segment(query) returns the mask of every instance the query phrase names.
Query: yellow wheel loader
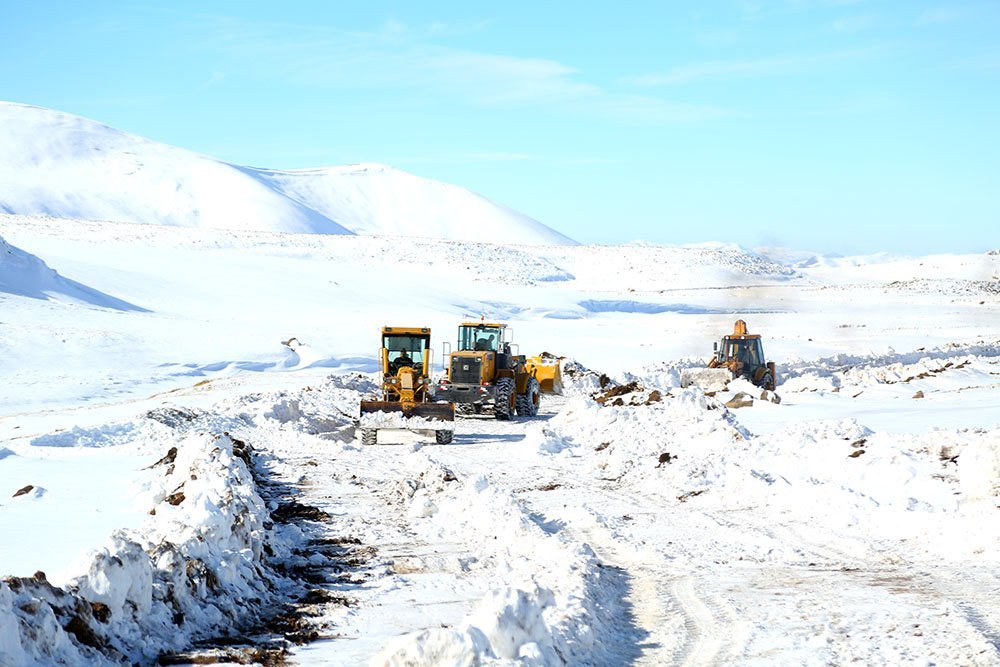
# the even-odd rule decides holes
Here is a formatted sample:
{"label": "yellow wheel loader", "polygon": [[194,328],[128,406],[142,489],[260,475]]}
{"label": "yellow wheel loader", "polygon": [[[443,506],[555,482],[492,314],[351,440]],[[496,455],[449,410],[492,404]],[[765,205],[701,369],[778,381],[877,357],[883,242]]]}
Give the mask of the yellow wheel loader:
{"label": "yellow wheel loader", "polygon": [[773,391],[776,385],[776,367],[774,363],[765,361],[761,336],[749,334],[745,320],[736,320],[733,333],[722,338],[721,343],[715,343],[713,356],[704,369],[686,369],[682,371],[680,379],[682,387],[699,386],[706,391],[723,391],[730,381],[737,378],[744,378],[761,388]]}
{"label": "yellow wheel loader", "polygon": [[362,443],[366,445],[376,445],[378,429],[402,429],[416,431],[433,431],[438,445],[452,442],[455,407],[453,403],[431,402],[430,395],[431,384],[430,375],[432,353],[429,328],[385,326],[381,329],[382,342],[380,361],[382,400],[361,402],[359,423]]}
{"label": "yellow wheel loader", "polygon": [[512,332],[505,323],[463,322],[459,327],[456,349],[453,353],[447,342],[444,351],[446,376],[437,384],[434,397],[455,403],[459,414],[492,414],[497,420],[509,420],[515,415],[529,417],[538,414],[541,393],[562,393],[559,360],[548,355],[527,359],[512,350]]}

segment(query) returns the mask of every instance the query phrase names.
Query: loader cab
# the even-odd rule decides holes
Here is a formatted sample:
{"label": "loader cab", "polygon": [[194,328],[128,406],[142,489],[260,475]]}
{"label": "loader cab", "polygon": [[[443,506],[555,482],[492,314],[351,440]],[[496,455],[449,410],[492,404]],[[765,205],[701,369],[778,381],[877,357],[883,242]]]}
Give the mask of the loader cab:
{"label": "loader cab", "polygon": [[464,322],[459,327],[456,347],[453,353],[450,343],[446,342],[443,346],[443,368],[447,373],[447,381],[454,384],[479,386],[494,383],[500,374],[512,372],[517,362],[516,351],[512,351],[512,330],[502,323],[490,323],[484,322]]}
{"label": "loader cab", "polygon": [[481,323],[477,324],[464,324],[459,327],[457,351],[473,351],[502,352],[506,344],[509,348],[509,341],[505,340],[507,331],[504,325]]}

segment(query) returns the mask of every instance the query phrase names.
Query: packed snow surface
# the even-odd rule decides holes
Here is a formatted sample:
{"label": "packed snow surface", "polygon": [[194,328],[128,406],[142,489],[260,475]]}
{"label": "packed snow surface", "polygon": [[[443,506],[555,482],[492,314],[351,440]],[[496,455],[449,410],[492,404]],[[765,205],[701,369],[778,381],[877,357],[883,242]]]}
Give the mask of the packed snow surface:
{"label": "packed snow surface", "polygon": [[[301,665],[760,665],[785,664],[1000,665],[1000,288],[1000,255],[816,259],[718,245],[545,246],[166,226],[0,214],[0,531],[11,537],[0,544],[0,665],[84,665],[286,660]],[[458,322],[481,317],[509,322],[520,354],[560,354],[564,395],[543,395],[539,416],[503,422],[484,415],[455,420],[453,444],[441,446],[406,428],[380,433],[380,445],[361,445],[359,402],[378,398],[378,328],[392,324],[431,327],[435,374],[441,373],[441,342],[453,340]],[[779,369],[776,393],[736,380],[713,392],[680,385],[681,372],[703,366],[735,319],[745,319]],[[281,191],[306,198],[289,176]]]}

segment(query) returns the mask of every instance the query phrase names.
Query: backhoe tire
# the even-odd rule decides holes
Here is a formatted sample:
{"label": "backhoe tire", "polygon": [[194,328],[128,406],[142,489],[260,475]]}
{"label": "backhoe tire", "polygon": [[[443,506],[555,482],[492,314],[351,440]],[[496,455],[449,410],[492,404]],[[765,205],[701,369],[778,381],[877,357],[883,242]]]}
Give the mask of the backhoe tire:
{"label": "backhoe tire", "polygon": [[516,403],[515,384],[513,379],[505,377],[498,380],[495,389],[495,400],[494,415],[497,420],[510,420],[514,415],[516,407]]}
{"label": "backhoe tire", "polygon": [[517,410],[517,415],[525,417],[533,417],[537,415],[540,404],[540,388],[539,384],[535,378],[531,377],[527,382],[526,388],[524,393],[517,396],[516,404]]}
{"label": "backhoe tire", "polygon": [[435,433],[435,439],[437,444],[446,445],[452,443],[453,439],[453,431],[449,430],[436,430]]}
{"label": "backhoe tire", "polygon": [[362,445],[368,446],[377,444],[377,429],[366,428],[361,430],[361,439]]}

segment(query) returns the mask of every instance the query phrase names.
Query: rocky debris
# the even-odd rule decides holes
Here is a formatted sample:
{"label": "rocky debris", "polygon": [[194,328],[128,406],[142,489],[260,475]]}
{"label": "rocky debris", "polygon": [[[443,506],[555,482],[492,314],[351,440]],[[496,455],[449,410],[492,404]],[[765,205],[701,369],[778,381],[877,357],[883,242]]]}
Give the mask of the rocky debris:
{"label": "rocky debris", "polygon": [[[156,462],[146,468],[149,469],[163,465],[168,465],[173,464],[176,459],[177,453],[177,447],[171,447],[165,456],[164,456]],[[167,474],[172,474],[169,470]]]}
{"label": "rocky debris", "polygon": [[754,403],[754,399],[748,394],[744,392],[739,392],[724,404],[726,407],[732,409],[737,409],[747,407],[752,407]]}
{"label": "rocky debris", "polygon": [[164,497],[163,501],[173,506],[177,506],[185,500],[185,495],[183,492],[183,484],[178,489]]}
{"label": "rocky debris", "polygon": [[612,386],[605,391],[593,395],[593,400],[603,406],[646,406],[663,401],[663,396],[659,390],[652,390],[647,393],[646,389],[636,381],[632,381],[625,384]]}
{"label": "rocky debris", "polygon": [[678,457],[675,455],[671,455],[669,452],[665,452],[659,455],[658,460],[657,468],[661,467],[664,463],[669,464],[671,461],[676,459]]}
{"label": "rocky debris", "polygon": [[[630,382],[624,385],[614,385],[594,397],[594,401],[604,406],[610,399],[633,393],[641,389],[636,382]],[[607,378],[603,374],[601,377],[602,382],[601,387],[607,386],[603,381]],[[618,403],[620,406],[622,403]]]}
{"label": "rocky debris", "polygon": [[155,409],[148,411],[145,415],[146,418],[163,424],[173,429],[178,429],[187,426],[206,413],[189,409],[182,409],[174,407],[164,407]]}
{"label": "rocky debris", "polygon": [[760,396],[760,400],[768,401],[775,404],[780,404],[781,400],[780,396],[774,392],[769,390],[763,390]]}
{"label": "rocky debris", "polygon": [[326,521],[330,519],[330,515],[325,511],[314,506],[302,504],[295,499],[279,504],[277,508],[271,512],[270,517],[277,523],[281,523],[286,524],[295,522],[299,520]]}
{"label": "rocky debris", "polygon": [[913,396],[912,398],[917,399],[924,398],[924,392],[922,391],[917,391]]}
{"label": "rocky debris", "polygon": [[14,493],[12,497],[16,497],[30,493],[35,487],[29,484],[19,489]]}

